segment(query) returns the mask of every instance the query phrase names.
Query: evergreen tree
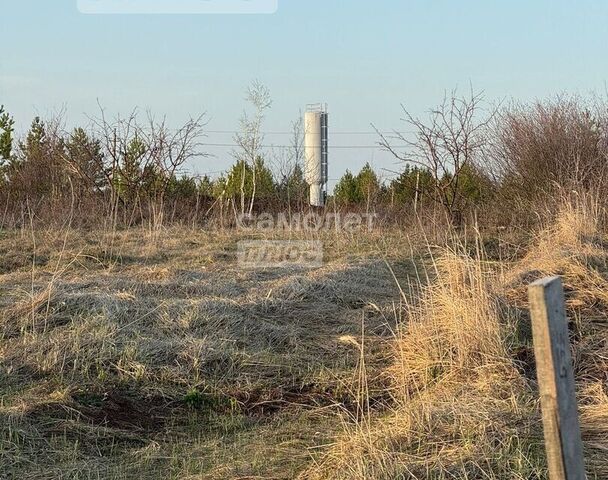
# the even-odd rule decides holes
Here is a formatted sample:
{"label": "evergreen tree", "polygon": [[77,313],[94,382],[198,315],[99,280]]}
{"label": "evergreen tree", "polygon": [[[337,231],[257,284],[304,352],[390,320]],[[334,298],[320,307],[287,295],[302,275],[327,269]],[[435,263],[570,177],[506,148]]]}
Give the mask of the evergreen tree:
{"label": "evergreen tree", "polygon": [[300,165],[296,164],[288,173],[283,176],[277,188],[279,195],[283,202],[299,203],[303,202],[307,196],[308,186],[305,180],[303,171]]}
{"label": "evergreen tree", "polygon": [[[143,181],[144,173],[142,167],[142,161],[147,151],[147,147],[143,141],[136,135],[128,144],[126,150],[122,155],[121,162],[116,172],[114,172],[114,182],[116,190],[120,196],[126,203],[130,203],[135,199]],[[155,172],[148,168],[144,175],[148,178],[149,186],[154,185],[154,180]]]}
{"label": "evergreen tree", "polygon": [[434,182],[432,174],[428,169],[418,166],[412,166],[408,164],[398,178],[391,181],[391,189],[394,195],[395,201],[401,204],[415,203],[416,199],[420,201],[427,196],[432,195],[434,187]]}
{"label": "evergreen tree", "polygon": [[195,178],[187,175],[184,175],[178,179],[175,175],[170,179],[167,190],[167,194],[170,198],[178,200],[188,200],[196,197],[198,190],[198,185]]}
{"label": "evergreen tree", "polygon": [[[226,178],[219,182],[223,195],[227,198],[240,198],[243,193],[246,200],[251,199],[254,191],[253,185],[254,179],[253,167],[244,160],[238,160],[231,168]],[[266,166],[264,161],[261,157],[257,157],[255,164],[256,197],[261,199],[270,197],[276,194],[276,189],[273,175],[270,169]]]}
{"label": "evergreen tree", "polygon": [[368,162],[366,164],[355,178],[356,187],[358,191],[358,197],[361,201],[366,203],[368,208],[376,198],[381,188],[380,182],[377,175]]}
{"label": "evergreen tree", "polygon": [[65,143],[65,158],[69,165],[77,183],[82,193],[102,190],[106,183],[104,171],[104,158],[99,140],[91,138],[83,128],[75,128]]}
{"label": "evergreen tree", "polygon": [[12,162],[8,172],[9,180],[15,185],[15,191],[23,195],[37,198],[60,195],[69,190],[69,186],[67,169],[64,161],[65,147],[63,139],[57,135],[48,133],[46,124],[37,116],[33,121],[24,141],[20,143],[18,157]]}
{"label": "evergreen tree", "polygon": [[356,178],[354,176],[348,169],[335,187],[334,194],[337,201],[344,204],[356,204],[362,201],[361,193],[358,187]]}
{"label": "evergreen tree", "polygon": [[256,177],[256,197],[268,199],[276,195],[276,187],[272,171],[266,166],[262,157],[258,156],[255,161]]}
{"label": "evergreen tree", "polygon": [[208,177],[210,176],[204,175],[199,181],[197,185],[197,190],[199,194],[204,197],[215,197],[214,190],[215,192],[215,183]]}
{"label": "evergreen tree", "polygon": [[482,171],[471,164],[467,164],[461,168],[458,188],[467,205],[478,205],[489,198],[493,191],[493,187],[492,182]]}
{"label": "evergreen tree", "polygon": [[14,119],[5,110],[3,105],[0,105],[0,167],[9,162],[12,156],[13,137],[14,129]]}
{"label": "evergreen tree", "polygon": [[335,188],[334,194],[337,201],[344,204],[361,204],[365,203],[368,208],[375,200],[381,191],[381,185],[377,175],[370,165],[367,163],[355,177],[348,169],[342,177]]}

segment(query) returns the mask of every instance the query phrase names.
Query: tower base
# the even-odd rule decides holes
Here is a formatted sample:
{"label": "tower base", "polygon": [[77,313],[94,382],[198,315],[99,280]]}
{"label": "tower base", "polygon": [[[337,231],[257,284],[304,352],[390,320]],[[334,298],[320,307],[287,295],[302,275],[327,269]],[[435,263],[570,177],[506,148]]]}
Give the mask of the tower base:
{"label": "tower base", "polygon": [[317,207],[323,207],[325,204],[325,197],[322,185],[318,184],[310,185],[310,205]]}

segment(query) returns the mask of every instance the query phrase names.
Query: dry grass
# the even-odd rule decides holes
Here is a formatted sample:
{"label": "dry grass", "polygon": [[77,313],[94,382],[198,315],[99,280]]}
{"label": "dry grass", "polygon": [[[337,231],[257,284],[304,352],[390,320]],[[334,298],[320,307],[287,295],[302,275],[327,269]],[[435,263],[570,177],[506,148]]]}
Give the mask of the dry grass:
{"label": "dry grass", "polygon": [[599,203],[584,198],[566,203],[554,220],[534,237],[523,256],[508,261],[487,259],[479,237],[467,245],[453,240],[448,247],[431,247],[423,268],[412,262],[412,243],[402,233],[380,232],[350,237],[321,235],[327,251],[326,265],[319,269],[243,270],[234,266],[235,239],[222,234],[173,230],[153,239],[134,232],[103,233],[45,232],[13,234],[1,239],[0,313],[1,422],[2,471],[19,478],[123,478],[127,477],[208,479],[297,478],[310,480],[349,479],[543,479],[546,472],[525,285],[542,275],[562,274],[566,286],[581,416],[589,478],[608,478],[608,421],[608,251]]}
{"label": "dry grass", "polygon": [[437,252],[430,274],[435,280],[425,286],[417,284],[418,300],[406,308],[394,342],[394,362],[385,372],[391,380],[393,399],[387,413],[369,416],[362,421],[348,424],[345,431],[321,461],[301,476],[307,479],[478,479],[517,479],[546,478],[544,454],[525,292],[527,283],[543,275],[559,274],[564,276],[572,325],[575,364],[589,478],[606,478],[608,474],[608,401],[606,375],[608,368],[608,334],[606,293],[608,289],[607,249],[599,220],[601,216],[597,204],[586,200],[575,204],[565,204],[553,224],[539,233],[524,258],[509,264],[488,262],[479,248],[474,255],[462,246]]}
{"label": "dry grass", "polygon": [[[387,324],[399,293],[382,257],[410,250],[404,236],[360,238],[348,247],[350,240],[332,236],[325,238],[328,259],[320,269],[242,270],[236,263],[236,237],[227,234],[172,230],[152,240],[143,232],[14,232],[1,234],[0,319],[0,470],[6,478],[291,478],[315,456],[340,426],[335,415],[336,408],[355,409],[356,395],[349,383],[359,358],[358,350],[339,341],[342,336],[360,337],[362,324],[375,340],[365,351],[371,356],[391,327]],[[410,259],[395,268],[398,277],[408,274]]]}
{"label": "dry grass", "polygon": [[393,401],[390,414],[375,421],[367,420],[352,428],[319,465],[303,476],[312,479],[479,478],[530,478],[541,471],[539,459],[540,440],[529,420],[534,403],[509,354],[509,344],[504,341],[513,325],[505,321],[507,309],[498,295],[500,278],[484,261],[450,250],[440,253],[433,267],[436,280],[427,286],[421,286],[418,301],[406,309],[406,321],[399,330],[394,346],[394,363],[385,371],[391,379]]}

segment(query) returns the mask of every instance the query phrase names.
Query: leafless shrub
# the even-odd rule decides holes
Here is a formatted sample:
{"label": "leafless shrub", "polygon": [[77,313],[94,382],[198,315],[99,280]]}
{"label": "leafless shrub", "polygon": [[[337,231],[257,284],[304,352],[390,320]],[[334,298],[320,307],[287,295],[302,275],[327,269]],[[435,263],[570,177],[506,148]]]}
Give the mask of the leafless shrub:
{"label": "leafless shrub", "polygon": [[500,112],[493,123],[493,135],[489,159],[489,166],[502,185],[502,197],[505,205],[521,213],[525,210],[534,211],[544,208],[543,199],[559,193],[574,191],[580,193],[591,190],[605,191],[608,181],[606,111],[601,102],[590,103],[575,97],[561,96],[549,101],[538,101],[531,105],[514,104]]}
{"label": "leafless shrub", "polygon": [[401,161],[428,169],[432,173],[433,188],[419,193],[431,196],[432,200],[441,205],[449,219],[455,224],[461,224],[462,210],[466,202],[466,196],[461,188],[463,179],[474,165],[486,143],[486,129],[494,113],[478,118],[482,112],[483,96],[472,92],[467,96],[458,96],[454,90],[450,95],[446,95],[440,105],[430,111],[428,120],[423,120],[413,115],[403,106],[404,116],[403,120],[408,127],[414,127],[413,138],[409,134],[396,131],[392,136],[386,136],[378,132],[381,138],[380,145]]}

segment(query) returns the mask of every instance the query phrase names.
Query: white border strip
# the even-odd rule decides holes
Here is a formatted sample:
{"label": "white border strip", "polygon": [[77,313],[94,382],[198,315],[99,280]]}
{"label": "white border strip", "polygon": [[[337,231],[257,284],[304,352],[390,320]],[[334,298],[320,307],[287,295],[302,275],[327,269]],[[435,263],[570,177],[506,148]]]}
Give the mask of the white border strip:
{"label": "white border strip", "polygon": [[278,11],[278,0],[77,0],[77,7],[80,12],[86,14],[272,14]]}

